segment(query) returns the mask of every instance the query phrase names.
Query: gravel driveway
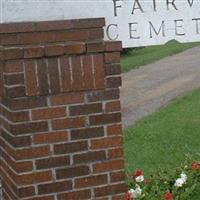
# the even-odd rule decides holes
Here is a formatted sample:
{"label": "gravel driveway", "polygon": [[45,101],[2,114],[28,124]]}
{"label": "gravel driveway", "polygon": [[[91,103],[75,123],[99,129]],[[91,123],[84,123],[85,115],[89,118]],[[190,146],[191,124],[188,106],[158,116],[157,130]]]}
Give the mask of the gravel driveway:
{"label": "gravel driveway", "polygon": [[138,69],[131,70],[131,71],[122,75],[123,85],[121,89],[122,111],[123,119],[123,123],[125,128],[134,124],[138,120],[154,112],[163,106],[167,104],[173,99],[179,96],[183,95],[189,91],[200,87],[200,47],[196,47],[170,57],[165,58],[152,64],[142,66]]}

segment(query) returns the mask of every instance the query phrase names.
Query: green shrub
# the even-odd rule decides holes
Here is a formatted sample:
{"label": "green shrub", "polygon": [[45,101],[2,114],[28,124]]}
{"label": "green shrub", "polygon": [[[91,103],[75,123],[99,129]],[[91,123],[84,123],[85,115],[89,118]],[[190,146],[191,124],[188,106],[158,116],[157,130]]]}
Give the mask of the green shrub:
{"label": "green shrub", "polygon": [[200,199],[200,162],[195,161],[191,161],[191,158],[187,158],[187,161],[181,166],[175,170],[170,172],[169,171],[161,170],[150,176],[147,180],[142,170],[137,170],[137,172],[129,175],[128,184],[130,189],[127,193],[127,200],[137,199],[144,200],[191,200],[195,200]]}

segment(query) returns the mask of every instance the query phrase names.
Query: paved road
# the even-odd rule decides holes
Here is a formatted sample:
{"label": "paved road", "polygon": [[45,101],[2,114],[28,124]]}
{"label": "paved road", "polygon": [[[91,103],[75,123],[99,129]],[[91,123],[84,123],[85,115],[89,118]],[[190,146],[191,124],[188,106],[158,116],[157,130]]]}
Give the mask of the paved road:
{"label": "paved road", "polygon": [[138,120],[154,112],[164,105],[168,104],[171,100],[188,92],[199,87],[200,87],[200,47],[195,47],[184,52],[170,57],[165,58],[152,64],[147,65],[131,71],[122,75],[123,85],[121,91],[122,106],[123,120],[124,128],[132,125]]}

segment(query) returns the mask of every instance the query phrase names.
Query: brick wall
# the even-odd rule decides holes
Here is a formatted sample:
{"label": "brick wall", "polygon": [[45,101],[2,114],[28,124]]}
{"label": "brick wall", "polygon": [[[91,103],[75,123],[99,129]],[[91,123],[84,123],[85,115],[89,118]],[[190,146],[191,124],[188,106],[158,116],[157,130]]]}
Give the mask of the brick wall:
{"label": "brick wall", "polygon": [[0,179],[2,179],[4,200],[75,200],[84,199],[119,200],[123,199],[126,188],[124,181],[124,167],[120,101],[119,96],[119,88],[121,84],[120,71],[120,60],[121,42],[103,42],[103,33],[104,19],[85,19],[79,20],[29,23],[7,24],[0,25],[0,91],[1,95],[0,102]]}

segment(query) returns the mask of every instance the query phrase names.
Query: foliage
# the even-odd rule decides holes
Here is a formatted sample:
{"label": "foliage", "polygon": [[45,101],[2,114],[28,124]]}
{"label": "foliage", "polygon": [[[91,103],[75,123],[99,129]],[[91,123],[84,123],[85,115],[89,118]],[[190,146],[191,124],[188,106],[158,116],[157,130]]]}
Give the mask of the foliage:
{"label": "foliage", "polygon": [[[135,199],[146,200],[159,200],[163,199],[168,200],[188,200],[190,199],[199,197],[196,191],[200,189],[200,163],[196,161],[196,162],[192,161],[192,159],[188,157],[187,162],[186,162],[175,170],[171,172],[165,170],[161,170],[151,176],[150,175],[150,179],[146,179],[144,178],[142,182],[137,182],[137,176],[132,174],[129,179],[129,187],[132,188],[140,188],[141,190],[138,196],[133,193],[136,191],[130,190],[127,194],[127,200]],[[182,184],[177,185],[174,183],[181,182],[181,177],[180,179],[181,176],[183,180]],[[130,198],[132,193],[132,197],[134,196],[135,198]]]}
{"label": "foliage", "polygon": [[157,112],[138,121],[134,126],[127,128],[124,132],[124,144],[126,163],[126,170],[129,174],[131,169],[142,168],[148,176],[160,168],[166,169],[168,171],[178,166],[184,161],[185,157],[188,153],[192,155],[200,154],[200,136],[199,132],[200,128],[200,88],[188,94],[184,97],[179,98],[175,100],[169,105],[161,109]]}
{"label": "foliage", "polygon": [[[194,159],[198,160],[200,157],[200,136],[199,132],[200,128],[200,91],[199,89],[192,92],[184,97],[179,98],[175,100],[169,105],[163,108],[159,111],[137,122],[134,126],[129,128],[125,130],[124,135],[125,152],[126,166],[126,172],[129,173],[134,169],[138,169],[142,168],[145,172],[145,176],[149,176],[156,171],[159,171],[159,169],[163,169],[169,173],[172,173],[172,169],[180,166],[182,162],[184,162],[186,154],[197,155]],[[196,194],[200,199],[200,188],[196,192]],[[196,200],[199,198],[193,199],[192,198],[188,200]]]}
{"label": "foliage", "polygon": [[160,45],[147,47],[143,48],[139,47],[140,48],[126,49],[124,50],[122,56],[122,62],[121,60],[122,68],[123,72],[126,72],[130,70],[138,67],[144,65],[151,63],[155,61],[163,58],[168,56],[176,54],[188,49],[199,45],[200,44],[199,42],[187,43],[180,43],[174,40],[172,40],[164,45]]}

